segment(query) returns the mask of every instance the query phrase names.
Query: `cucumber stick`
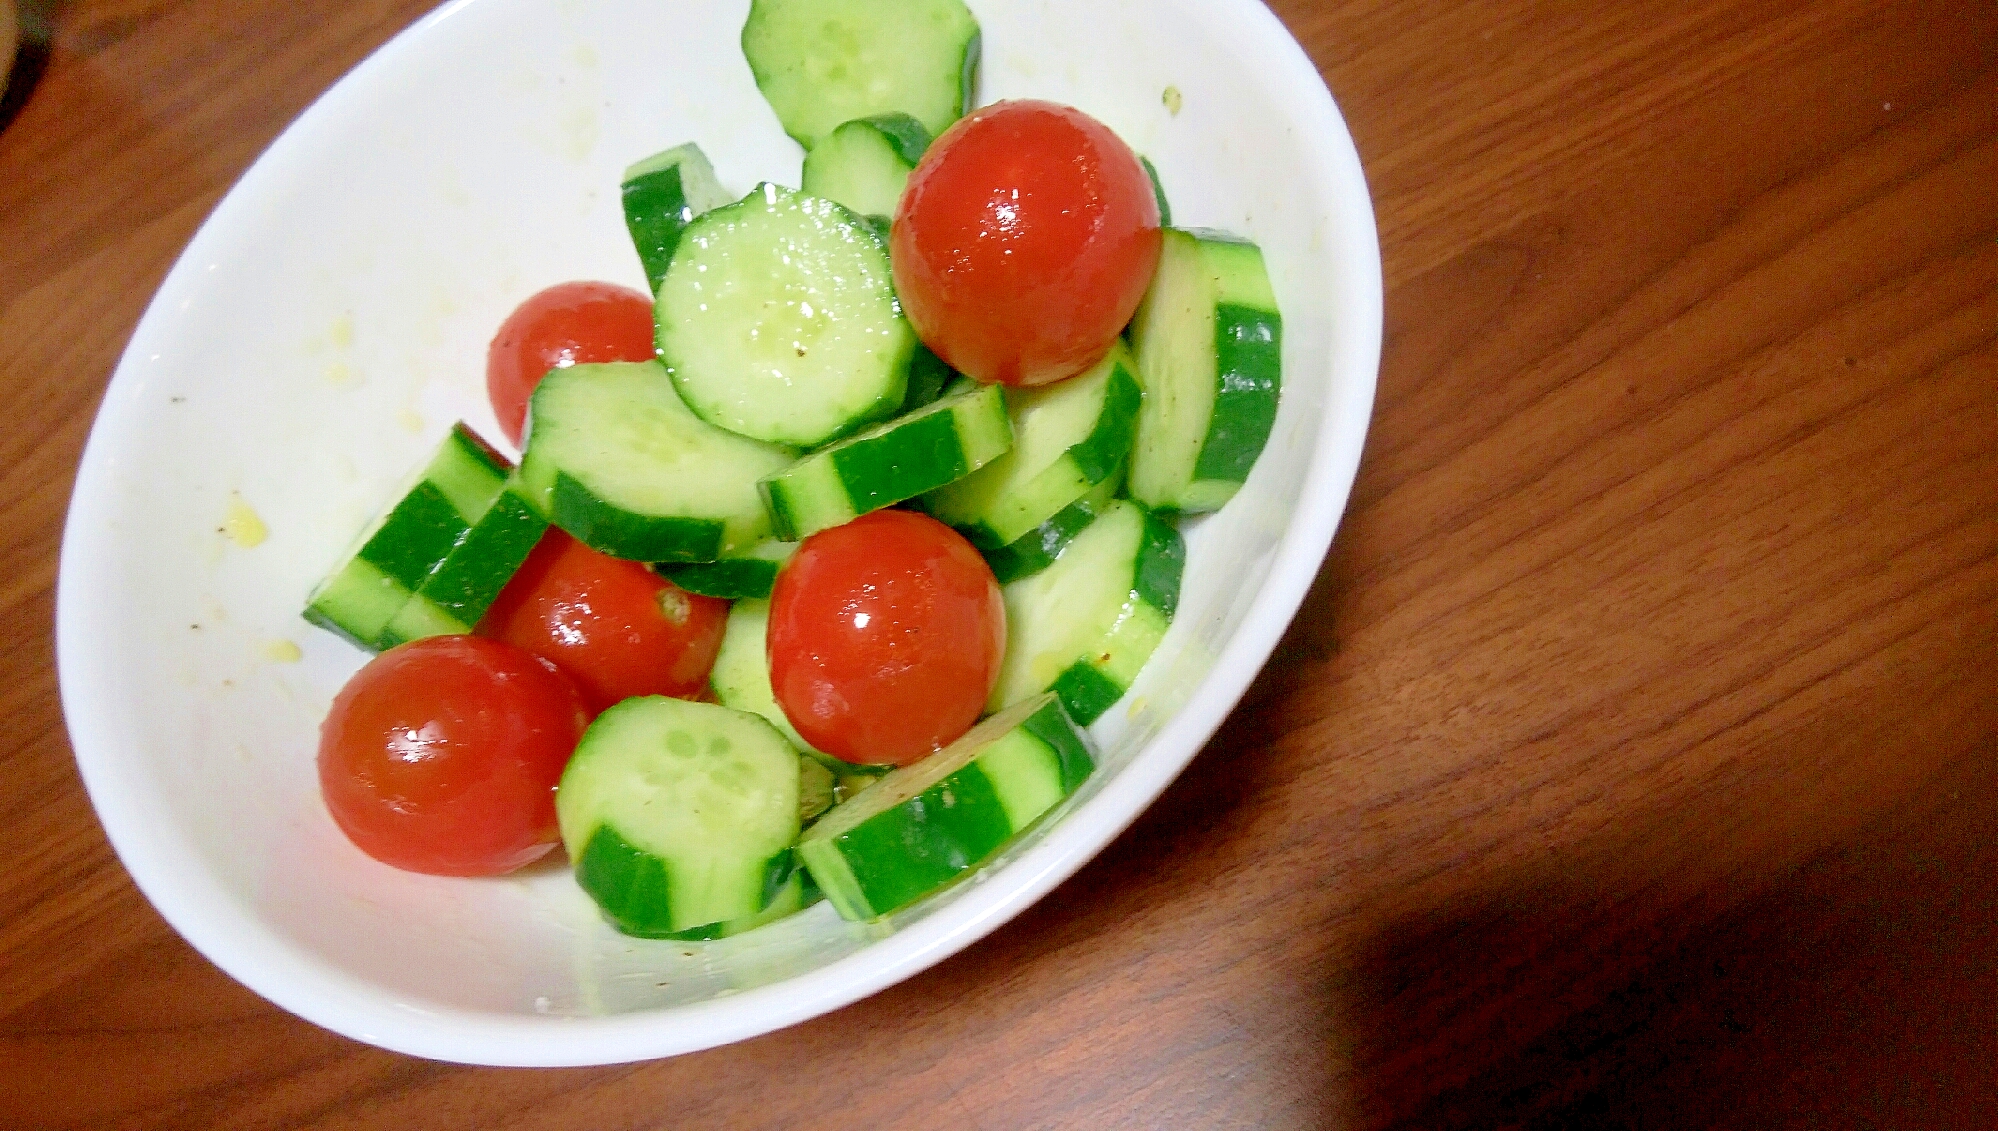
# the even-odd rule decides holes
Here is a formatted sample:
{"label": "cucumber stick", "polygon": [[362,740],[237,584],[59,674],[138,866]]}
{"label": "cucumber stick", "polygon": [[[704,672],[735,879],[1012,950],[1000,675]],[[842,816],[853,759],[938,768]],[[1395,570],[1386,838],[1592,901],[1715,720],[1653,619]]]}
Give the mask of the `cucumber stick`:
{"label": "cucumber stick", "polygon": [[764,183],[740,201],[698,216],[682,233],[656,293],[657,353],[687,406],[703,420],[749,438],[800,448],[814,448],[901,410],[917,340],[895,297],[886,240],[857,214],[831,201]]}
{"label": "cucumber stick", "polygon": [[800,761],[794,746],[762,718],[713,704],[650,696],[628,699],[607,709],[587,728],[557,787],[556,810],[562,838],[580,883],[619,930],[644,937],[667,937],[748,918],[769,908],[796,870],[791,848],[800,831]]}
{"label": "cucumber stick", "polygon": [[1002,388],[966,382],[965,386],[926,406],[813,453],[759,483],[778,538],[794,540],[958,480],[997,458],[1012,446],[1012,432]]}
{"label": "cucumber stick", "polygon": [[303,616],[369,650],[380,650],[421,636],[468,631],[527,555],[546,526],[511,488],[509,461],[459,422],[397,501],[364,531],[343,563],[309,595]]}
{"label": "cucumber stick", "polygon": [[982,550],[1005,546],[1035,530],[1117,472],[1131,447],[1142,396],[1129,352],[1120,338],[1107,355],[1087,372],[1063,381],[1034,388],[1004,390],[1014,441],[1011,449],[974,473],[924,496],[925,510],[961,531]]}
{"label": "cucumber stick", "polygon": [[997,709],[1049,690],[1058,694],[1072,717],[1084,726],[1094,721],[1121,698],[1162,639],[1176,609],[1185,556],[1183,540],[1173,527],[1126,499],[1112,503],[1069,542],[1050,566],[1002,587],[1008,620],[1008,647],[987,709]]}
{"label": "cucumber stick", "polygon": [[1131,497],[1158,511],[1196,512],[1220,509],[1246,478],[1274,426],[1281,386],[1281,320],[1258,247],[1217,233],[1167,229],[1155,278],[1132,323],[1132,343],[1145,393],[1128,479]]}
{"label": "cucumber stick", "polygon": [[689,142],[631,165],[622,176],[621,195],[626,224],[655,296],[684,229],[696,217],[733,199],[720,185],[707,158],[697,145]]}
{"label": "cucumber stick", "polygon": [[753,0],[741,37],[742,49],[757,85],[789,135],[810,151],[817,147],[843,122],[891,112],[908,113],[934,137],[969,109],[980,52],[979,25],[961,0]]}
{"label": "cucumber stick", "polygon": [[791,463],[789,450],[751,440],[704,422],[690,412],[657,362],[617,362],[557,368],[542,380],[532,396],[527,444],[519,476],[523,496],[536,511],[595,549],[613,556],[651,562],[701,562],[753,547],[768,538],[769,523],[755,486],[757,479]]}
{"label": "cucumber stick", "polygon": [[860,921],[880,918],[943,888],[989,858],[1085,782],[1095,765],[1090,745],[1053,694],[1045,694],[1023,701],[987,719],[941,752],[890,773],[820,819],[801,838],[797,852],[826,896],[843,917]]}

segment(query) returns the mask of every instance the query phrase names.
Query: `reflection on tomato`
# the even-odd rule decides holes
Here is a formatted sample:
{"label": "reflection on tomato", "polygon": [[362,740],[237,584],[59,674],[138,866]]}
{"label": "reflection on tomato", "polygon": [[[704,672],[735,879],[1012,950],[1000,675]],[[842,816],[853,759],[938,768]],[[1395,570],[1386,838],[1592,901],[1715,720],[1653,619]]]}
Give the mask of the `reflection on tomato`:
{"label": "reflection on tomato", "polygon": [[985,107],[957,122],[936,140],[909,179],[891,230],[892,269],[897,293],[921,339],[951,366],[982,381],[1036,386],[1074,375],[1099,360],[1134,313],[1154,273],[1161,246],[1158,208],[1150,180],[1137,156],[1110,129],[1073,108],[1037,101],[1007,101]]}
{"label": "reflection on tomato", "polygon": [[421,873],[462,876],[503,874],[541,857],[559,840],[553,799],[556,785],[588,719],[582,700],[570,681],[546,662],[501,642],[466,636],[437,636],[407,643],[383,653],[364,666],[337,695],[321,729],[318,769],[324,800],[336,823],[360,849],[386,864]]}
{"label": "reflection on tomato", "polygon": [[489,346],[487,362],[488,394],[501,428],[516,446],[520,444],[530,395],[549,370],[585,363],[649,360],[655,356],[653,301],[638,290],[603,282],[580,281],[554,285],[528,298],[504,321]]}
{"label": "reflection on tomato", "polygon": [[600,711],[625,698],[643,695],[696,696],[704,689],[720,645],[728,609],[728,601],[687,593],[641,563],[613,558],[592,549],[552,526],[486,613],[478,634],[505,641],[550,661],[575,681],[593,711]]}
{"label": "reflection on tomato", "polygon": [[850,762],[908,764],[955,740],[975,722],[996,681],[1005,647],[1006,625],[1000,590],[988,565],[962,536],[929,516],[885,509],[808,537],[780,574],[772,594],[767,638],[773,690],[786,715],[809,744]]}

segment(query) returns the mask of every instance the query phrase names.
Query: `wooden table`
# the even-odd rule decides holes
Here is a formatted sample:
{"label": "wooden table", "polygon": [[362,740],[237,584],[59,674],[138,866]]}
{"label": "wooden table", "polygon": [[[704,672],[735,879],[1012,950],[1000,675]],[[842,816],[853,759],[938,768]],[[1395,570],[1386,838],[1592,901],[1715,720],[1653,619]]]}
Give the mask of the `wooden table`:
{"label": "wooden table", "polygon": [[1645,0],[1540,5],[1504,0],[1287,0],[1274,7],[1319,64],[1351,124],[1377,197],[1389,314],[1378,406],[1353,503],[1317,585],[1272,662],[1212,744],[1131,831],[1044,903],[942,967],[833,1015],[746,1043],[665,1062],[591,1070],[482,1070],[427,1063],[356,1044],[277,1011],[192,953],[149,907],[110,852],[75,773],[59,713],[50,631],[60,526],[75,464],[109,372],[155,285],[222,191],[300,109],[429,3],[417,0],[36,0],[53,48],[23,58],[0,137],[0,378],[10,417],[0,442],[0,610],[5,619],[0,815],[13,859],[0,881],[0,1127],[23,1128],[1093,1128],[1998,1126],[1998,6],[1945,0]]}

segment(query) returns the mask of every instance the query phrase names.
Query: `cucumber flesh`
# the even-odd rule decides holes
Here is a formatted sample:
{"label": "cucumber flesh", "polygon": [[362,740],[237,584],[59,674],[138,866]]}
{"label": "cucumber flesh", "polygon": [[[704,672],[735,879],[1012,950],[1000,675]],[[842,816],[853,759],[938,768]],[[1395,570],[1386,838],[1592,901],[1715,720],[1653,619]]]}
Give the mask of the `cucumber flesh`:
{"label": "cucumber flesh", "polygon": [[901,410],[916,338],[894,294],[886,240],[855,213],[831,201],[764,183],[742,200],[700,216],[683,232],[657,292],[657,352],[687,406],[700,418],[744,437],[800,448],[814,448]]}
{"label": "cucumber flesh", "polygon": [[626,225],[655,296],[683,230],[698,216],[733,199],[720,184],[708,159],[696,143],[687,143],[633,164],[623,174],[621,193]]}
{"label": "cucumber flesh", "polygon": [[1049,567],[1002,587],[1008,618],[1007,649],[988,709],[997,709],[1048,690],[1056,692],[1076,722],[1089,725],[1121,698],[1163,637],[1176,608],[1185,552],[1178,531],[1128,500],[1115,501],[1073,538]]}
{"label": "cucumber flesh", "polygon": [[702,421],[690,412],[657,362],[620,362],[574,366],[549,373],[532,396],[527,445],[519,475],[521,494],[534,509],[598,551],[618,557],[651,562],[710,561],[766,541],[770,525],[755,486],[756,480],[787,465],[793,457],[787,450],[741,437]]}
{"label": "cucumber flesh", "polygon": [[840,915],[853,920],[876,920],[944,888],[985,861],[1081,785],[1093,770],[1095,757],[1084,734],[1071,721],[1056,696],[1044,693],[999,712],[938,753],[887,775],[826,815],[802,836],[797,852]]}
{"label": "cucumber flesh", "polygon": [[976,20],[960,0],[903,0],[894,4],[856,0],[753,0],[741,37],[742,49],[758,87],[788,133],[810,152],[843,122],[891,112],[906,113],[921,122],[932,137],[939,134],[972,105],[972,90],[980,53],[980,35]]}
{"label": "cucumber flesh", "polygon": [[1142,396],[1129,352],[1120,338],[1101,362],[1076,377],[1040,387],[1004,390],[1014,441],[1011,449],[974,473],[926,495],[923,505],[929,513],[962,531],[973,544],[984,549],[1003,547],[1029,534],[1118,472],[1130,450]]}
{"label": "cucumber flesh", "polygon": [[664,937],[753,915],[770,906],[795,868],[790,849],[800,830],[800,771],[798,751],[762,718],[714,704],[651,696],[628,699],[604,711],[585,732],[557,788],[556,807],[563,843],[575,865],[578,881],[620,931],[645,937]]}
{"label": "cucumber flesh", "polygon": [[760,483],[777,537],[794,540],[948,484],[980,468],[1011,448],[1012,434],[1001,387],[966,382],[966,386],[929,405],[813,453]]}
{"label": "cucumber flesh", "polygon": [[806,155],[802,169],[802,191],[829,199],[867,217],[893,218],[909,177],[932,138],[920,122],[906,114],[894,113],[844,122]]}
{"label": "cucumber flesh", "polygon": [[1131,338],[1146,396],[1139,417],[1129,476],[1131,498],[1162,512],[1199,512],[1220,509],[1246,478],[1274,426],[1281,386],[1281,320],[1258,247],[1218,233],[1166,230],[1155,280],[1134,318]]}

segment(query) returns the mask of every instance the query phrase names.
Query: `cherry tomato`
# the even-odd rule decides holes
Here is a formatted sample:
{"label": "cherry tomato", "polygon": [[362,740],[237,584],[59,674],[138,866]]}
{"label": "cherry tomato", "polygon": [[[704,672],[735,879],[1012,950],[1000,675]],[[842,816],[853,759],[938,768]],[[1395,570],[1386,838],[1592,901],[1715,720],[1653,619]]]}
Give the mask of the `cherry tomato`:
{"label": "cherry tomato", "polygon": [[1007,101],[989,105],[958,121],[938,137],[909,178],[890,232],[893,280],[908,317],[924,342],[953,367],[985,382],[1035,386],[1072,376],[1100,359],[1135,311],[1155,271],[1161,244],[1158,209],[1149,178],[1135,154],[1107,127],[1075,109],[1037,101]]}
{"label": "cherry tomato", "polygon": [[655,694],[686,698],[702,692],[721,644],[729,602],[685,592],[640,563],[608,557],[552,526],[487,612],[477,630],[480,635],[504,641],[550,661],[576,682],[591,710],[599,712],[627,697]]}
{"label": "cherry tomato", "polygon": [[501,428],[516,446],[520,443],[529,399],[536,385],[550,370],[580,363],[651,360],[655,355],[653,301],[638,290],[608,283],[581,281],[554,285],[528,298],[505,319],[489,346],[487,362],[487,390]]}
{"label": "cherry tomato", "polygon": [[786,715],[809,744],[850,762],[909,764],[962,735],[975,722],[998,677],[1006,639],[1006,620],[999,586],[985,561],[962,536],[929,516],[884,509],[807,537],[780,574],[772,594],[767,638],[773,690]]}
{"label": "cherry tomato", "polygon": [[337,824],[362,851],[397,868],[437,875],[499,875],[534,861],[559,841],[553,791],[588,719],[580,696],[569,680],[544,661],[500,642],[465,635],[419,639],[384,652],[361,669],[338,694],[322,726],[317,766],[325,802]]}

